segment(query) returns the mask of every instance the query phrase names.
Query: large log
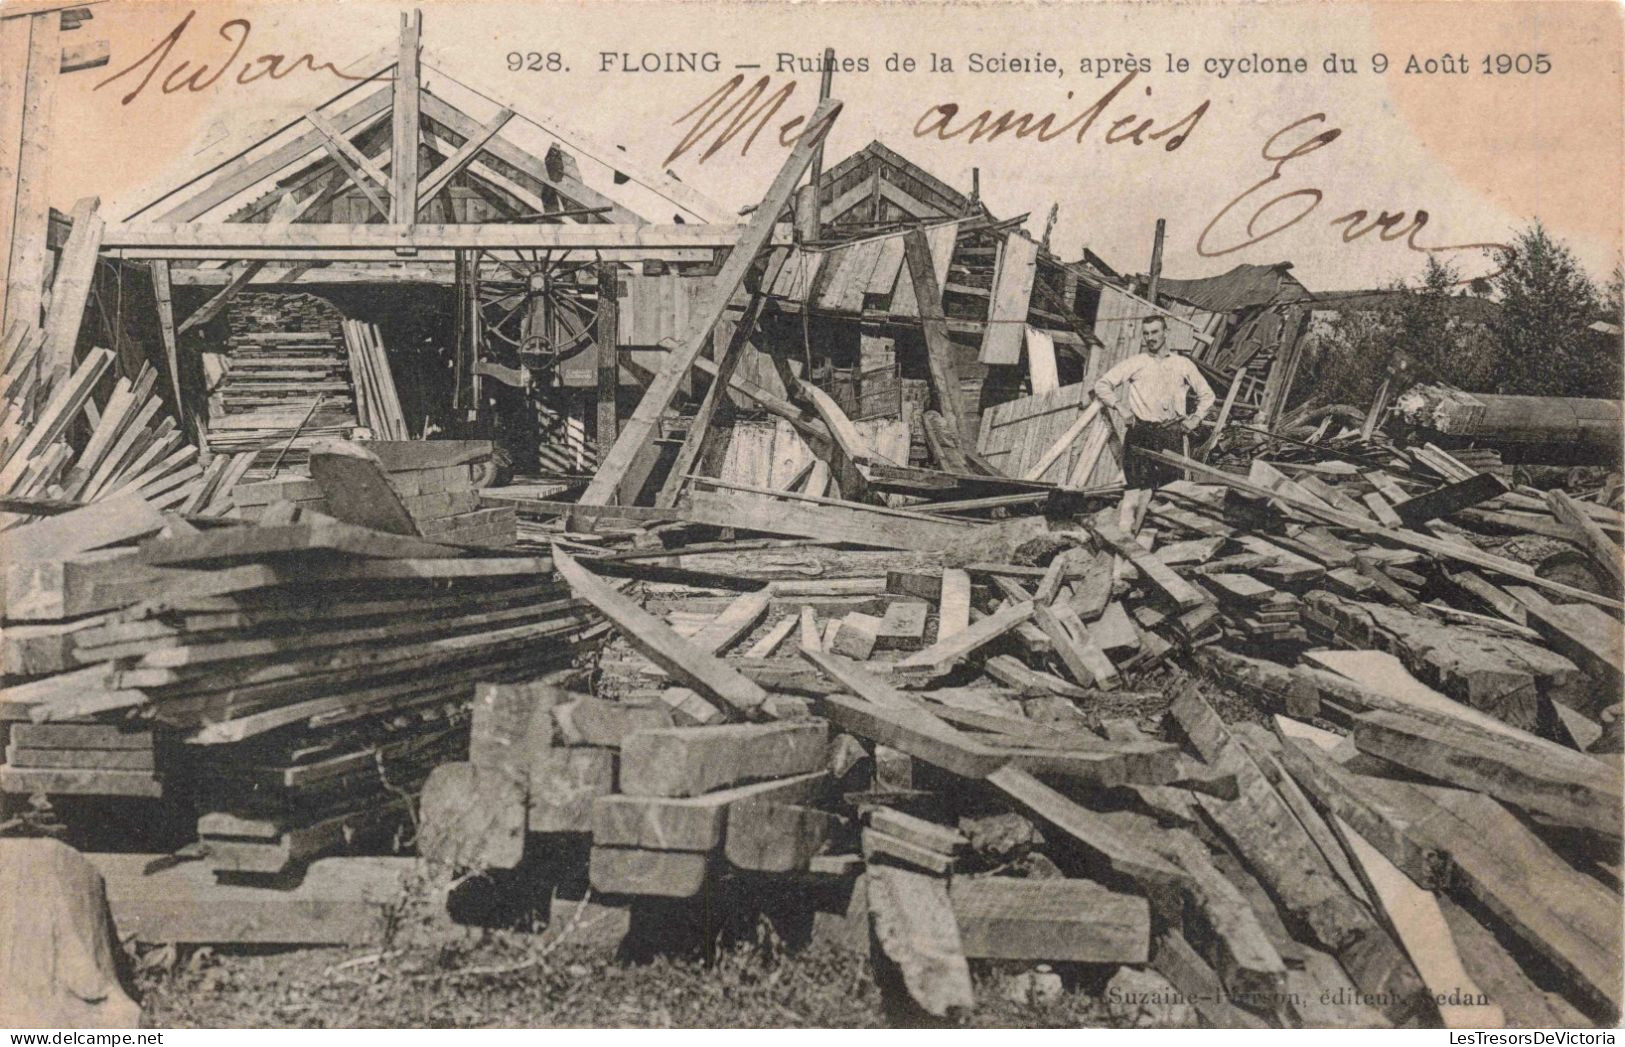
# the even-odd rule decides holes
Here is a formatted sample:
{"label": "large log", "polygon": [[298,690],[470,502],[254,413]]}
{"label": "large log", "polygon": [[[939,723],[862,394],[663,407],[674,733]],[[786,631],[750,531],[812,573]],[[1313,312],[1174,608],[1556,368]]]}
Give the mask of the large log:
{"label": "large log", "polygon": [[0,840],[0,997],[0,1024],[14,1028],[135,1028],[140,1022],[140,1008],[126,996],[117,976],[114,952],[116,941],[101,876],[82,854],[57,841],[37,838]]}
{"label": "large log", "polygon": [[1543,444],[1567,450],[1577,447],[1617,455],[1620,431],[1625,422],[1620,400],[1469,393],[1443,386],[1417,385],[1395,400],[1392,412],[1411,424],[1449,435],[1490,442],[1513,444]]}

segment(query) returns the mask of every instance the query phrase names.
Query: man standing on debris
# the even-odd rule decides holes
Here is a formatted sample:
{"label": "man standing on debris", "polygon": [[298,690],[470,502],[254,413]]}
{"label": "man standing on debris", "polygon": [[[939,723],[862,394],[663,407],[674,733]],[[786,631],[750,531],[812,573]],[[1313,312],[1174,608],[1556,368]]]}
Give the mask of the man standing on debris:
{"label": "man standing on debris", "polygon": [[[1152,489],[1180,478],[1179,468],[1131,452],[1133,448],[1181,452],[1185,433],[1194,430],[1215,402],[1215,393],[1190,358],[1170,351],[1166,338],[1166,321],[1160,316],[1151,316],[1142,322],[1143,350],[1110,368],[1094,386],[1093,393],[1109,412],[1122,444],[1126,493],[1144,492],[1138,500],[1148,502]],[[1187,413],[1190,392],[1196,395],[1195,409]],[[1119,389],[1126,386],[1126,405],[1119,398]]]}

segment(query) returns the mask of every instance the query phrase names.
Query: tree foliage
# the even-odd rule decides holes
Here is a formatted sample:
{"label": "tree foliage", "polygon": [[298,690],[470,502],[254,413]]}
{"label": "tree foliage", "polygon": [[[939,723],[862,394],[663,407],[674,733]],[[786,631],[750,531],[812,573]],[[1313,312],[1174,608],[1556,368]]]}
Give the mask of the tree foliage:
{"label": "tree foliage", "polygon": [[1485,388],[1495,370],[1495,348],[1482,324],[1460,316],[1459,303],[1451,301],[1458,291],[1457,271],[1429,256],[1422,278],[1415,287],[1398,280],[1386,287],[1378,308],[1344,308],[1318,331],[1316,352],[1306,393],[1311,390],[1324,401],[1362,405],[1371,401],[1384,379],[1391,377],[1400,388],[1418,382],[1443,382],[1466,388]]}
{"label": "tree foliage", "polygon": [[1620,398],[1621,369],[1618,348],[1587,329],[1599,312],[1598,292],[1567,246],[1551,237],[1539,220],[1518,236],[1503,271],[1493,280],[1501,309],[1489,327],[1497,350],[1496,391],[1536,395]]}
{"label": "tree foliage", "polygon": [[1517,237],[1503,269],[1491,281],[1473,280],[1470,290],[1476,299],[1492,294],[1498,305],[1492,312],[1476,301],[1467,309],[1456,270],[1430,256],[1417,283],[1394,282],[1376,297],[1377,307],[1364,309],[1357,299],[1341,306],[1335,316],[1315,327],[1316,338],[1294,399],[1315,395],[1323,401],[1363,405],[1371,401],[1385,377],[1392,376],[1398,388],[1421,382],[1446,383],[1466,390],[1534,395],[1621,398],[1622,361],[1619,343],[1588,328],[1604,316],[1619,325],[1625,306],[1621,269],[1616,267],[1607,286],[1599,291],[1569,250],[1537,221]]}

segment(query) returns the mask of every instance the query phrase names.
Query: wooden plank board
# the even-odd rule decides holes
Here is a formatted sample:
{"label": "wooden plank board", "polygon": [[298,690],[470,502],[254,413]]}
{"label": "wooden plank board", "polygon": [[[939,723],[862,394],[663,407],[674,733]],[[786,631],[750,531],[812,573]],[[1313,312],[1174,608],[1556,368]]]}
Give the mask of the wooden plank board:
{"label": "wooden plank board", "polygon": [[951,253],[957,226],[927,233],[915,228],[904,234],[905,256],[912,294],[921,320],[926,349],[927,376],[934,406],[959,431],[962,448],[972,446],[974,441],[973,425],[965,406],[942,306],[941,278],[946,274],[946,265],[939,266],[935,256],[944,242]]}
{"label": "wooden plank board", "polygon": [[731,810],[736,806],[768,802],[794,805],[817,800],[828,783],[827,772],[817,771],[726,788],[686,797],[655,797],[620,794],[599,797],[592,806],[592,832],[595,845],[670,851],[710,852],[724,845]]}
{"label": "wooden plank board", "polygon": [[978,358],[981,364],[1010,366],[1019,363],[1022,344],[1036,272],[1038,244],[1017,231],[1012,231],[1005,237],[998,257],[988,318]]}
{"label": "wooden plank board", "polygon": [[1621,776],[1604,761],[1585,757],[1565,765],[1532,764],[1524,747],[1504,743],[1492,736],[1478,735],[1417,720],[1393,712],[1375,711],[1355,717],[1354,738],[1360,750],[1450,784],[1483,792],[1564,825],[1584,828],[1605,837],[1618,838],[1625,820]]}
{"label": "wooden plank board", "polygon": [[1092,524],[1091,529],[1112,551],[1125,558],[1153,585],[1183,610],[1193,609],[1208,601],[1204,595],[1165,564],[1155,558],[1146,548],[1117,528],[1106,524]]}
{"label": "wooden plank board", "polygon": [[50,304],[45,321],[46,341],[41,351],[40,364],[44,376],[65,375],[71,369],[90,291],[105,223],[97,212],[99,200],[93,196],[77,201],[72,212],[73,229],[57,263],[51,287]]}
{"label": "wooden plank board", "polygon": [[733,724],[716,726],[670,728],[635,732],[623,739],[619,765],[619,787],[624,794],[638,796],[678,797],[691,796],[760,779],[805,774],[823,767],[826,756],[827,734],[825,726],[815,720],[772,724]]}
{"label": "wooden plank board", "polygon": [[958,568],[948,568],[943,571],[940,590],[937,636],[938,641],[950,639],[968,628],[970,619],[971,585],[969,574]]}
{"label": "wooden plank board", "polygon": [[1054,340],[1050,332],[1029,326],[1025,330],[1025,344],[1030,391],[1037,396],[1055,391],[1059,386]]}
{"label": "wooden plank board", "polygon": [[1021,811],[1059,832],[1084,851],[1091,861],[1099,864],[1101,874],[1128,883],[1136,881],[1159,887],[1177,887],[1188,879],[1185,873],[1168,862],[1140,841],[1120,832],[1099,815],[1079,805],[1043,783],[1028,772],[1012,766],[1005,766],[987,776],[988,782]]}
{"label": "wooden plank board", "polygon": [[947,551],[971,545],[979,535],[990,535],[998,529],[990,526],[899,516],[859,504],[831,505],[799,499],[794,501],[754,492],[693,490],[687,507],[676,512],[692,522],[776,534],[852,543],[876,548],[928,551]]}
{"label": "wooden plank board", "polygon": [[460,551],[450,547],[414,538],[389,534],[331,520],[321,522],[273,526],[229,527],[186,537],[154,539],[142,544],[140,553],[142,562],[156,565],[173,565],[256,559],[279,553],[323,550],[364,557],[383,558],[408,557],[429,558],[458,556]]}
{"label": "wooden plank board", "polygon": [[56,18],[33,18],[16,22],[7,30],[13,43],[8,56],[15,59],[18,51],[26,47],[26,61],[13,67],[7,79],[7,93],[20,107],[20,132],[14,147],[9,141],[4,148],[17,148],[15,166],[6,165],[13,179],[2,207],[14,209],[7,239],[0,246],[10,257],[0,323],[22,322],[29,330],[39,326],[48,265],[47,236],[51,193],[49,149],[52,139],[52,118],[60,57],[59,24]]}
{"label": "wooden plank board", "polygon": [[297,886],[272,888],[218,882],[205,862],[170,862],[165,855],[86,852],[86,856],[102,876],[111,913],[120,934],[148,944],[179,943],[287,945],[371,945],[384,943],[393,911],[401,903],[416,860],[410,858],[354,857],[320,859],[307,866]]}
{"label": "wooden plank board", "polygon": [[967,656],[1032,618],[1036,607],[1030,600],[1017,604],[1012,604],[927,648],[890,665],[890,671],[900,675],[915,675],[930,678],[945,675]]}
{"label": "wooden plank board", "polygon": [[1118,964],[1141,964],[1150,957],[1150,907],[1144,898],[1115,892],[1091,881],[1073,878],[1035,880],[994,876],[954,879],[948,893],[968,958]]}
{"label": "wooden plank board", "polygon": [[8,530],[4,542],[6,561],[12,564],[68,559],[80,553],[110,545],[120,544],[158,533],[167,523],[162,515],[137,493],[130,492],[111,497],[45,520]]}

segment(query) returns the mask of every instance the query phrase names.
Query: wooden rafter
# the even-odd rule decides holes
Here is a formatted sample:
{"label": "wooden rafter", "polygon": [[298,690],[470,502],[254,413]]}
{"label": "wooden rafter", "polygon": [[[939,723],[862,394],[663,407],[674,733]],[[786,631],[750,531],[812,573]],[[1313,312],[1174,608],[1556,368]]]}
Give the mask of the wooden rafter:
{"label": "wooden rafter", "polygon": [[[580,207],[610,209],[606,216],[610,221],[624,223],[645,221],[642,217],[567,174],[556,177],[549,172],[544,162],[499,135],[492,137],[484,148],[485,152],[545,186],[553,188]],[[424,93],[421,99],[421,111],[432,127],[438,124],[464,142],[479,135],[483,125],[456,107],[432,94]]]}
{"label": "wooden rafter", "polygon": [[319,111],[313,110],[306,114],[306,118],[321,135],[327,148],[333,159],[386,219],[392,218],[390,178],[351,142],[345,133],[333,125]]}
{"label": "wooden rafter", "polygon": [[[313,128],[251,162],[243,156],[222,166],[207,186],[166,210],[155,220],[160,223],[189,222],[272,177],[309,154],[323,148],[326,138]],[[390,107],[393,88],[386,86],[342,110],[330,113],[326,107],[319,107],[332,125],[342,133],[350,132]]]}
{"label": "wooden rafter", "polygon": [[455,176],[466,168],[504,126],[513,115],[512,109],[503,109],[476,134],[466,139],[456,152],[433,170],[421,183],[417,192],[417,208],[420,212]]}

